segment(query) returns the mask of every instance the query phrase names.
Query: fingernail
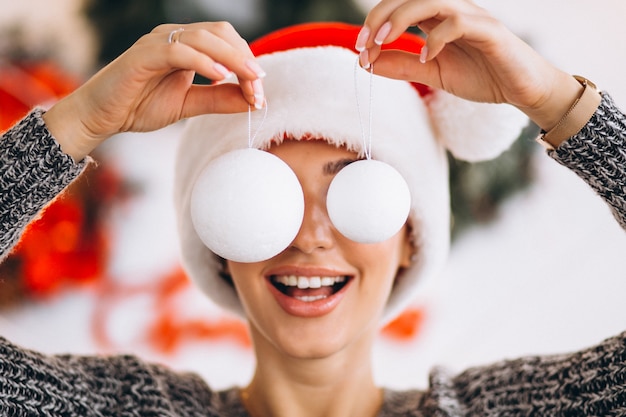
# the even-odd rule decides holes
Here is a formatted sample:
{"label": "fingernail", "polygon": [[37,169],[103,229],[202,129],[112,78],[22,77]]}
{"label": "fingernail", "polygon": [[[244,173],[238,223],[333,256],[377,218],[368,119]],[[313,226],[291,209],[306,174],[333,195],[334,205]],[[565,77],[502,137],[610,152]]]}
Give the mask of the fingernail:
{"label": "fingernail", "polygon": [[226,67],[219,63],[214,63],[213,68],[221,75],[225,78],[226,78],[230,77],[231,73]]}
{"label": "fingernail", "polygon": [[424,45],[421,50],[420,57],[420,62],[422,63],[426,63],[428,55],[428,47],[425,45]]}
{"label": "fingernail", "polygon": [[362,67],[362,68],[366,69],[366,70],[370,68],[371,64],[369,61],[369,55],[368,50],[364,50],[360,53],[359,57],[360,63]]}
{"label": "fingernail", "polygon": [[264,94],[263,85],[261,79],[257,79],[252,82],[253,91],[255,97],[263,98]]}
{"label": "fingernail", "polygon": [[260,79],[257,79],[252,82],[252,84],[254,95],[254,104],[255,108],[260,109],[263,107],[264,99],[264,92],[262,83]]}
{"label": "fingernail", "polygon": [[370,34],[370,30],[367,26],[363,26],[360,31],[357,37],[355,48],[357,51],[361,52],[365,49],[367,41],[369,38]]}
{"label": "fingernail", "polygon": [[385,22],[387,23],[383,24],[376,35],[374,42],[378,45],[382,45],[385,39],[386,39],[390,32],[392,28],[392,26],[390,22]]}
{"label": "fingernail", "polygon": [[256,74],[258,78],[264,78],[266,75],[265,71],[261,68],[259,64],[253,60],[247,60],[245,63],[247,67],[251,70]]}

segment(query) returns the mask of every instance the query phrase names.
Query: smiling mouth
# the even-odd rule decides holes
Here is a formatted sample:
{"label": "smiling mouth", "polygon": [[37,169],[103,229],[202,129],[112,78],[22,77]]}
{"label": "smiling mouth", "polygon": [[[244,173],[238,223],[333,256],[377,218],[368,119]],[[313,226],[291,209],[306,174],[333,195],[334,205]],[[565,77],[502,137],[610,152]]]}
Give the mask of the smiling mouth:
{"label": "smiling mouth", "polygon": [[286,275],[274,275],[269,278],[272,285],[282,293],[290,297],[306,302],[311,302],[325,299],[333,295],[339,291],[346,285],[349,280],[349,276],[316,276],[310,277],[306,276]]}

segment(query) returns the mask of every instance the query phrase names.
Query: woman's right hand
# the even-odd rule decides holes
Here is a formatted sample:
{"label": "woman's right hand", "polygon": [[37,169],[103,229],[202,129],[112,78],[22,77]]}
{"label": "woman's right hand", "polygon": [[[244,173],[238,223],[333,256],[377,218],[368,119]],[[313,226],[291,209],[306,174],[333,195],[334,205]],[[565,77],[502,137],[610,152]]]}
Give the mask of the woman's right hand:
{"label": "woman's right hand", "polygon": [[[207,22],[184,25],[163,24],[142,37],[124,53],[96,74],[74,92],[58,102],[43,117],[50,131],[61,145],[62,149],[77,161],[81,160],[108,137],[121,132],[142,132],[156,130],[188,117],[209,113],[226,113],[246,111],[250,105],[260,108],[264,102],[262,79],[264,75],[247,44],[229,23],[222,22]],[[193,80],[196,73],[213,80],[220,81],[229,76],[231,71],[239,78],[239,84],[195,85]],[[172,35],[178,29],[184,29]]]}

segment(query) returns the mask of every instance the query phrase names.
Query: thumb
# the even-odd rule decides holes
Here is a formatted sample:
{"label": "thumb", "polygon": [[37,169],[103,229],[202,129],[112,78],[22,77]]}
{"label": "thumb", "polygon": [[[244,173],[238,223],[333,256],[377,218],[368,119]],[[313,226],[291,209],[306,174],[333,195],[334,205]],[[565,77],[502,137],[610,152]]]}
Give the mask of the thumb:
{"label": "thumb", "polygon": [[182,112],[182,117],[185,118],[212,113],[234,113],[247,111],[249,104],[244,97],[241,88],[236,84],[223,84],[214,86],[202,85],[193,85],[188,92]]}
{"label": "thumb", "polygon": [[389,78],[420,83],[436,88],[441,88],[438,64],[432,60],[425,63],[420,62],[420,58],[418,54],[397,50],[382,50],[373,65],[375,74]]}

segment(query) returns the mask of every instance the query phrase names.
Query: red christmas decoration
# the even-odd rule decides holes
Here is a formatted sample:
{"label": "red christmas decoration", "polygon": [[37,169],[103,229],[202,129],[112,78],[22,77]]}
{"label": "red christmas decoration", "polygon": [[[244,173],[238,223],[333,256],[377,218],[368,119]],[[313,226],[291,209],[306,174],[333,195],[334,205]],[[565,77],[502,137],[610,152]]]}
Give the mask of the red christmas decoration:
{"label": "red christmas decoration", "polygon": [[[109,251],[106,227],[103,223],[104,208],[111,204],[115,196],[119,193],[121,181],[113,171],[104,167],[90,169],[61,196],[47,206],[41,217],[29,225],[16,249],[0,266],[1,289],[0,294],[0,307],[17,303],[26,298],[50,297],[64,287],[92,282],[104,276]],[[32,61],[0,63],[0,131],[4,131],[27,114],[34,106],[51,104],[78,86],[78,81],[50,61]]]}
{"label": "red christmas decoration", "polygon": [[13,62],[9,61],[0,64],[0,133],[6,130],[26,115],[34,106],[50,104],[74,90],[79,84],[77,80],[65,72],[51,61],[35,61]]}

